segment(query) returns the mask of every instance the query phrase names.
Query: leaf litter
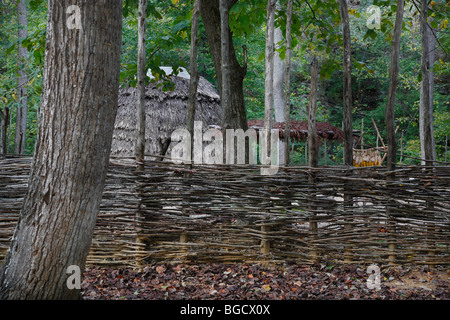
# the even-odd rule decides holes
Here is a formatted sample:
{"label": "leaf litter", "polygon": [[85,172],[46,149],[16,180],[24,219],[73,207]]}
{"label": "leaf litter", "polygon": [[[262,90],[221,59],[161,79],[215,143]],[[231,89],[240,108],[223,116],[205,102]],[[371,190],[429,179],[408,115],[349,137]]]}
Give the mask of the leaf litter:
{"label": "leaf litter", "polygon": [[167,263],[150,266],[137,270],[126,268],[106,268],[90,267],[85,270],[82,285],[82,293],[85,300],[223,300],[350,300],[450,300],[450,275],[448,269],[412,266],[380,267],[381,290],[369,289],[367,285],[367,266],[345,265],[329,266],[317,264],[311,266],[291,264],[278,265],[273,267],[254,264],[210,264],[194,265],[172,264]]}

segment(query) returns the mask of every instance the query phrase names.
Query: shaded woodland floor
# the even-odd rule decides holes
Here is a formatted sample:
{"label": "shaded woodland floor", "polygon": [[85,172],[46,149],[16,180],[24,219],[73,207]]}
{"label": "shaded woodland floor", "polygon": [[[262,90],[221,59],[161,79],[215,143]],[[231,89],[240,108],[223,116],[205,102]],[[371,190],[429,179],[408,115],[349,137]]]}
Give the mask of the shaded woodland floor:
{"label": "shaded woodland floor", "polygon": [[345,300],[349,299],[364,300],[450,300],[450,271],[444,267],[429,268],[425,266],[401,266],[381,268],[381,290],[367,289],[367,266],[347,265],[334,266],[321,264],[311,266],[293,265],[295,264],[270,267],[253,264],[211,264],[193,265],[171,264],[160,264],[137,270],[122,268],[86,268],[82,285],[83,297],[87,300],[242,300],[329,300]]}

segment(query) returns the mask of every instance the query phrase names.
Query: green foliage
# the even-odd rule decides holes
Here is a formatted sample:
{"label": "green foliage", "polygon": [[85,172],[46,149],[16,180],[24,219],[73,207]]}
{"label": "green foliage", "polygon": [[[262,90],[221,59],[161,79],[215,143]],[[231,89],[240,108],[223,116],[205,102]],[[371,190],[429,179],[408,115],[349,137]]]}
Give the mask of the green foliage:
{"label": "green foliage", "polygon": [[232,31],[235,38],[247,37],[254,34],[259,32],[261,27],[265,22],[265,18],[267,1],[255,0],[245,0],[239,1],[230,9],[229,16],[230,30]]}
{"label": "green foliage", "polygon": [[28,49],[28,63],[26,67],[28,75],[27,91],[28,97],[27,132],[25,152],[32,155],[37,131],[37,125],[38,111],[41,103],[42,83],[42,75],[44,63],[45,51],[46,23],[46,1],[42,0],[31,0],[28,12],[28,18],[29,22],[28,29],[29,36],[25,39],[18,39],[17,36],[18,29],[15,3],[10,2],[9,6],[5,5],[1,8],[3,14],[1,18],[2,26],[0,34],[0,45],[2,49],[0,55],[0,66],[1,71],[0,76],[0,108],[8,108],[10,111],[10,125],[7,137],[9,144],[9,152],[13,152],[14,148],[15,121],[18,104],[17,97],[17,74],[18,70],[17,55],[19,41],[22,41],[22,45]]}
{"label": "green foliage", "polygon": [[[292,25],[291,112],[292,120],[306,120],[306,108],[309,98],[310,61],[313,55],[318,57],[320,62],[320,77],[317,121],[330,121],[334,126],[342,127],[342,33],[338,3],[334,1],[309,0],[305,1],[295,1]],[[383,137],[385,135],[384,116],[389,79],[389,68],[392,32],[397,8],[395,0],[362,0],[360,5],[349,9],[351,30],[353,63],[352,80],[354,129],[359,130],[364,118],[364,143],[368,146],[376,145],[376,133],[370,121],[373,117]],[[14,146],[15,117],[17,106],[16,88],[17,58],[17,44],[22,40],[29,52],[28,72],[29,76],[28,91],[29,100],[27,152],[32,153],[36,134],[42,84],[42,74],[45,52],[46,20],[46,0],[29,0],[29,37],[17,40],[17,15],[14,1],[0,1],[0,108],[8,107],[11,111],[11,126],[9,132],[10,152]],[[149,0],[147,12],[147,67],[151,68],[156,79],[165,79],[165,74],[160,71],[159,66],[189,67],[190,32],[193,0]],[[238,60],[243,63],[243,44],[248,48],[247,73],[244,82],[244,94],[248,119],[262,119],[264,114],[264,67],[266,0],[240,0],[230,9],[230,26]],[[418,20],[419,14],[413,2],[407,0],[401,43],[401,54],[399,80],[395,112],[403,154],[418,158],[420,151],[418,117],[420,78],[421,40]],[[429,22],[438,37],[437,60],[435,65],[434,124],[438,160],[444,160],[445,140],[450,134],[450,103],[448,98],[450,66],[448,55],[450,40],[448,29],[448,6],[445,1],[430,1]],[[137,16],[138,0],[123,0],[123,43],[121,61],[121,86],[135,86],[137,67]],[[204,27],[200,19],[198,66],[199,74],[217,86],[216,75],[206,39]],[[368,29],[366,24],[370,14],[366,10],[372,4],[381,7],[381,29]],[[342,145],[328,146],[330,156],[326,164],[338,164],[342,162]],[[279,0],[282,10],[278,12],[276,24],[284,34],[286,27],[286,0]],[[304,164],[304,143],[296,143],[293,158],[295,164]],[[281,57],[285,57],[285,40],[279,50]],[[163,81],[164,90],[171,90],[170,82]],[[414,159],[404,158],[403,163],[418,163]]]}
{"label": "green foliage", "polygon": [[[192,9],[185,2],[171,1],[163,1],[153,2],[149,1],[147,11],[147,32],[146,37],[147,69],[151,69],[156,81],[166,78],[165,73],[158,67],[165,66],[172,66],[176,75],[180,67],[186,67],[189,60],[189,48],[190,18],[192,14]],[[137,62],[137,14],[138,0],[129,0],[124,2],[123,45],[121,76],[120,78],[122,85],[136,86]],[[168,90],[172,89],[172,83],[168,81],[164,81],[162,85],[164,90]]]}

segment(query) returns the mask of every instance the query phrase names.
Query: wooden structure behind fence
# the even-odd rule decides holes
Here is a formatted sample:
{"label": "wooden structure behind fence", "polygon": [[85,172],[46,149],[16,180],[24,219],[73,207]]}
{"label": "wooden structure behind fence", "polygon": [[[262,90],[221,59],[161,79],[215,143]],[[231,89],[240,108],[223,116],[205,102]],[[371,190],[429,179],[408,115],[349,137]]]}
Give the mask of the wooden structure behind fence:
{"label": "wooden structure behind fence", "polygon": [[[427,167],[419,166],[402,166],[395,171],[395,182],[385,179],[390,173],[383,167],[347,168],[342,166],[314,168],[304,167],[282,167],[276,175],[262,176],[258,166],[195,166],[191,169],[165,161],[146,162],[146,171],[142,174],[136,172],[132,159],[112,159],[88,261],[89,265],[133,266],[164,261],[190,263],[225,262],[283,262],[312,263],[318,260],[333,263],[375,263],[388,264],[388,258],[395,257],[395,263],[450,265],[450,168],[446,166]],[[0,163],[0,261],[4,257],[14,231],[27,185],[30,163],[30,158],[1,158]]]}

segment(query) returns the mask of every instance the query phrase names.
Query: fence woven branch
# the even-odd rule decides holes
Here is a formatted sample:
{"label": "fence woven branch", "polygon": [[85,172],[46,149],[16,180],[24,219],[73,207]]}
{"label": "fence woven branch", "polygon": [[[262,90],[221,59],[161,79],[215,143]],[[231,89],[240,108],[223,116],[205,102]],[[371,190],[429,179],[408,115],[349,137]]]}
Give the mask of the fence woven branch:
{"label": "fence woven branch", "polygon": [[[199,263],[214,262],[286,262],[311,263],[317,259],[334,263],[343,263],[345,250],[351,247],[351,257],[345,256],[347,263],[376,263],[387,264],[392,253],[390,245],[395,243],[395,263],[450,265],[450,167],[400,166],[395,170],[395,182],[387,179],[390,174],[385,167],[348,168],[343,166],[314,168],[308,167],[282,167],[274,176],[260,175],[260,168],[256,166],[222,165],[194,165],[191,169],[165,161],[145,161],[145,172],[137,172],[132,158],[112,158],[87,265],[136,266],[136,252],[143,263],[168,262]],[[27,187],[31,158],[0,158],[0,259],[4,258],[13,234]],[[344,191],[352,202],[344,201]],[[390,216],[386,215],[386,206],[390,207]],[[395,230],[390,229],[391,222],[395,222]],[[318,226],[311,232],[311,223]],[[268,250],[261,250],[262,244]]]}

